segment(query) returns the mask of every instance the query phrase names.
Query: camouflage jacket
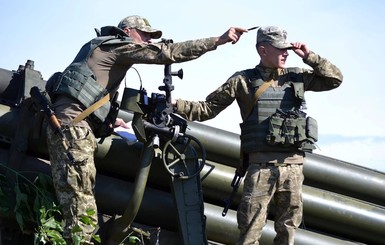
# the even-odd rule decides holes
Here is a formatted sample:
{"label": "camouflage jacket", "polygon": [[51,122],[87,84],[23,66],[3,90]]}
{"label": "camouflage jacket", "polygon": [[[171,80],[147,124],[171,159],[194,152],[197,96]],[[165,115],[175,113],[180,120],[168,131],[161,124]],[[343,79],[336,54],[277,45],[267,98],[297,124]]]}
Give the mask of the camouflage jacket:
{"label": "camouflage jacket", "polygon": [[[243,121],[247,116],[254,103],[253,97],[255,92],[252,92],[248,83],[249,79],[245,71],[239,71],[232,75],[226,82],[213,92],[207,96],[206,101],[196,101],[177,100],[176,109],[176,113],[189,120],[194,121],[203,121],[214,118],[223,110],[230,105],[236,99],[240,110]],[[303,62],[313,68],[313,70],[300,68],[300,73],[303,78],[305,91],[326,91],[336,88],[342,83],[343,77],[339,69],[329,61],[312,52],[309,55]],[[260,64],[255,67],[261,74],[264,81],[268,81],[277,77],[277,69],[266,68]]]}
{"label": "camouflage jacket", "polygon": [[[206,101],[188,101],[179,99],[176,103],[175,112],[185,118],[192,121],[204,121],[216,117],[220,112],[226,108],[236,99],[240,109],[242,120],[246,119],[254,105],[254,92],[249,84],[250,79],[247,75],[246,69],[235,73],[222,85],[216,90],[206,97]],[[300,70],[299,76],[302,76],[305,91],[326,91],[336,88],[342,83],[343,77],[339,69],[327,60],[312,52],[310,52],[309,56],[302,61],[307,64],[314,70],[297,68]],[[300,151],[294,152],[258,152],[248,159],[251,162],[265,162],[295,164],[302,164],[304,161],[304,153]],[[260,64],[255,67],[261,74],[263,81],[275,80],[280,81],[277,69],[266,68]],[[279,82],[276,86],[280,86]]]}
{"label": "camouflage jacket", "polygon": [[[112,94],[114,93],[113,88],[118,88],[120,83],[124,78],[128,69],[135,64],[169,64],[183,62],[195,59],[209,51],[215,50],[217,48],[214,37],[175,43],[153,43],[149,44],[145,43],[121,42],[123,43],[103,44],[95,49],[87,62],[90,68],[95,76],[98,83]],[[62,124],[70,124],[75,117],[81,113],[84,109],[78,102],[66,96],[59,96],[55,102],[55,111]],[[89,123],[84,120],[76,124],[79,126],[90,127]]]}

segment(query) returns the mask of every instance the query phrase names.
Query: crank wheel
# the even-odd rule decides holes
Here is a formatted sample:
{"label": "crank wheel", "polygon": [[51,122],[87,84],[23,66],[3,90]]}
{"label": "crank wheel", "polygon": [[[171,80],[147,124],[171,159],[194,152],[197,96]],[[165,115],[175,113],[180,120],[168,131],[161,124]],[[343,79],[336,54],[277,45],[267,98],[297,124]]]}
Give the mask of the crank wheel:
{"label": "crank wheel", "polygon": [[187,179],[192,178],[196,176],[200,173],[203,168],[205,164],[206,154],[205,150],[202,144],[194,137],[186,134],[183,138],[183,142],[178,141],[174,142],[170,140],[166,142],[163,151],[162,156],[164,165],[166,169],[173,177],[183,179]]}

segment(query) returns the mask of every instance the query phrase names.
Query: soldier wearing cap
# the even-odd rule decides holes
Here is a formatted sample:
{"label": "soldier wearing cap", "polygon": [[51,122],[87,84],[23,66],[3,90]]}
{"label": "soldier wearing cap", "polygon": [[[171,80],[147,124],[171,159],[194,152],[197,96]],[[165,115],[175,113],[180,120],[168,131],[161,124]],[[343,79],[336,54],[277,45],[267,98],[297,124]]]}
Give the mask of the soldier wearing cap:
{"label": "soldier wearing cap", "polygon": [[[46,89],[51,98],[56,116],[60,120],[63,131],[70,143],[69,150],[75,161],[70,160],[65,153],[61,139],[49,127],[47,133],[47,141],[56,193],[61,206],[65,224],[63,236],[65,237],[67,244],[74,244],[72,228],[76,228],[76,235],[81,236],[84,240],[83,244],[93,244],[91,237],[95,228],[91,225],[80,221],[88,210],[94,210],[95,214],[89,213],[92,222],[97,224],[97,209],[94,196],[94,190],[96,171],[94,163],[94,152],[96,148],[96,138],[107,137],[111,131],[106,129],[105,123],[107,118],[110,106],[109,102],[105,103],[83,119],[79,119],[84,111],[102,98],[112,98],[129,68],[135,64],[167,64],[190,61],[199,57],[209,51],[215,50],[218,46],[229,42],[236,43],[246,29],[232,27],[221,36],[187,41],[178,43],[152,43],[150,39],[156,39],[162,37],[162,32],[153,28],[146,19],[140,16],[135,15],[124,18],[117,27],[111,26],[103,27],[97,31],[97,37],[84,44],[71,64],[62,72],[55,73],[47,82]],[[121,119],[120,119],[111,125],[128,127]],[[107,128],[111,128],[109,122]]]}
{"label": "soldier wearing cap", "polygon": [[[317,139],[317,122],[312,118],[307,116],[304,111],[306,107],[304,95],[304,91],[325,91],[337,88],[342,83],[343,77],[339,69],[326,59],[309,50],[306,44],[298,42],[287,42],[287,31],[275,26],[260,27],[257,33],[256,49],[260,57],[260,62],[256,67],[236,72],[222,85],[218,89],[207,96],[205,101],[196,102],[178,99],[174,101],[175,111],[186,119],[202,121],[213,118],[236,100],[239,106],[242,119],[241,128],[241,162],[235,173],[241,177],[245,175],[242,198],[237,211],[237,218],[240,235],[237,245],[258,244],[267,218],[269,205],[273,200],[275,204],[274,213],[276,236],[273,244],[294,244],[294,234],[302,220],[303,204],[302,200],[303,166],[305,159],[305,152],[311,152]],[[290,50],[297,54],[311,69],[294,67],[286,68],[285,64]]]}
{"label": "soldier wearing cap", "polygon": [[152,39],[158,39],[162,36],[162,32],[153,28],[152,28],[147,19],[141,17],[136,15],[132,16],[129,16],[123,19],[118,25],[119,29],[125,30],[136,29],[146,33],[149,33]]}

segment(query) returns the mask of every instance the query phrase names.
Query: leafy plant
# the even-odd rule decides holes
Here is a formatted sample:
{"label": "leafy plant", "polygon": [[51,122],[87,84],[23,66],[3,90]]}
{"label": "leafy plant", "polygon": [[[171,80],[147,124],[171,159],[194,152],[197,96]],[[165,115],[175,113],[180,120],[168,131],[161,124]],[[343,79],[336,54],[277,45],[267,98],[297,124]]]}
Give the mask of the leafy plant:
{"label": "leafy plant", "polygon": [[142,239],[139,238],[137,233],[136,235],[134,231],[133,231],[118,245],[144,245],[143,236],[142,237],[141,235]]}
{"label": "leafy plant", "polygon": [[[41,244],[64,245],[67,244],[62,236],[63,226],[63,222],[62,217],[54,191],[52,178],[39,172],[32,182],[27,178],[21,172],[17,172],[0,164],[15,176],[14,181],[0,173],[0,211],[10,216],[14,215],[21,231],[25,233],[26,229],[30,229],[35,231],[34,238],[34,245]],[[80,226],[75,226],[72,230],[72,235],[76,245],[80,244],[85,241],[81,233],[82,230]],[[96,224],[92,221],[91,217],[95,212],[95,210],[87,210],[86,214],[82,216],[80,222],[96,227]],[[92,237],[96,242],[101,242],[100,237],[94,234]]]}
{"label": "leafy plant", "polygon": [[[75,245],[79,245],[82,244],[85,240],[83,236],[82,235],[82,230],[81,226],[77,225],[75,225],[72,229],[71,231],[73,240]],[[87,209],[86,212],[86,214],[81,217],[80,220],[83,224],[91,226],[95,228],[98,225],[90,218],[95,214],[95,210],[91,209]],[[99,235],[97,235],[93,234],[92,237],[93,240],[99,243],[101,243],[101,240]]]}
{"label": "leafy plant", "polygon": [[[66,242],[62,235],[64,223],[58,202],[55,193],[51,176],[40,173],[23,172],[18,172],[8,168],[0,163],[0,166],[7,169],[8,175],[0,174],[0,212],[10,216],[14,216],[23,234],[27,231],[34,231],[34,245],[43,244],[62,245],[66,245]],[[150,233],[134,228],[133,230],[120,245],[146,245],[143,236],[149,239]],[[71,232],[74,245],[81,245],[85,240],[82,234],[82,229],[80,225],[76,225]],[[79,222],[94,227],[98,226],[91,217],[95,214],[95,210],[89,208],[81,218]],[[93,234],[92,238],[96,243],[101,243],[101,239],[99,235]],[[36,176],[32,181],[24,176],[28,174]],[[16,177],[9,178],[9,173]],[[157,237],[159,241],[159,230]]]}
{"label": "leafy plant", "polygon": [[39,216],[40,225],[38,225],[38,229],[35,235],[34,240],[34,244],[41,244],[39,243],[45,244],[49,243],[55,245],[67,245],[61,234],[62,230],[63,231],[61,222],[55,219],[55,216],[61,214],[57,206],[55,206],[48,210],[43,207],[39,209],[40,217]]}

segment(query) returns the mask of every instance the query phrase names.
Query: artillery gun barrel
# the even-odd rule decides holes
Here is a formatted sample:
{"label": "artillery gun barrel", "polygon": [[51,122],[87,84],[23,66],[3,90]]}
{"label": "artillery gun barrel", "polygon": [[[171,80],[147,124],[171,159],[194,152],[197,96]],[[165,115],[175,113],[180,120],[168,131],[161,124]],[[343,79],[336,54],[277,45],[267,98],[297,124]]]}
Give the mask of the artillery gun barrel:
{"label": "artillery gun barrel", "polygon": [[[304,214],[306,225],[310,228],[325,231],[337,236],[346,237],[353,237],[360,241],[369,241],[373,243],[377,242],[385,232],[385,210],[367,203],[344,196],[310,187],[304,185],[303,189],[304,197]],[[212,197],[209,193],[228,193],[231,191],[223,189],[227,187],[229,190],[234,168],[211,162],[210,161],[201,173],[203,192],[206,200],[214,200],[213,205],[221,205],[221,198],[227,197],[227,195]],[[101,195],[100,199],[109,214],[120,213],[126,202],[121,201],[132,195],[132,191],[128,188],[122,196],[106,198],[106,194]],[[163,190],[167,189],[168,181],[170,177],[162,167],[159,161],[154,161],[152,170],[155,170],[154,174],[149,177],[149,186],[155,186]],[[113,183],[122,181],[115,176],[98,187],[100,189],[107,189],[104,191],[115,192],[117,190]],[[121,166],[120,172],[130,170],[129,166],[133,167],[139,165],[135,162],[128,162],[123,165],[121,161],[116,167]],[[138,215],[139,222],[150,222],[155,218],[150,216],[140,218],[140,211]],[[119,152],[125,152],[128,145],[124,144]],[[111,200],[117,200],[118,205],[123,205],[117,208],[113,208],[115,202]],[[153,199],[150,204],[157,203],[158,208],[160,203]],[[132,176],[134,177],[137,170],[131,169]],[[167,214],[165,218],[157,217],[161,220],[168,220]],[[170,213],[162,211],[157,215]],[[119,141],[119,137],[111,141],[114,142]],[[116,143],[109,143],[115,146],[110,148],[116,148]],[[107,171],[102,170],[98,173],[103,173]],[[242,185],[238,194],[241,194]],[[145,204],[142,204],[141,209],[143,209]],[[98,181],[104,177],[98,177]],[[156,224],[159,226],[168,224]],[[154,222],[149,225],[156,225]],[[105,169],[110,164],[106,164]],[[220,179],[220,183],[215,182]],[[106,163],[101,162],[103,166]],[[98,169],[104,169],[99,166]],[[156,197],[157,200],[162,197]],[[106,138],[106,142],[110,141]]]}
{"label": "artillery gun barrel", "polygon": [[[385,206],[385,175],[379,172],[339,160],[316,154],[307,154],[306,161],[304,166],[305,184],[359,199],[383,206]],[[189,122],[189,129],[186,133],[191,135],[198,139],[205,148],[207,159],[227,166],[236,167],[239,161],[239,135],[195,122]],[[114,138],[108,143],[99,144],[98,150],[96,154],[96,160],[108,164],[119,164],[128,161],[137,162],[140,156],[141,144],[135,144],[131,146],[132,150],[122,151],[120,147],[127,144],[121,139]],[[17,126],[17,110],[11,108],[0,104],[0,140],[9,144],[15,134]],[[39,154],[43,154],[47,155],[45,136],[43,134],[41,140],[31,139],[30,151]],[[128,121],[132,120],[133,114],[125,111],[120,111],[118,116]]]}
{"label": "artillery gun barrel", "polygon": [[[142,205],[137,216],[136,222],[173,231],[177,230],[177,218],[176,210],[171,193],[158,190],[152,188],[148,188],[143,199]],[[131,182],[99,174],[97,174],[95,192],[99,212],[112,215],[118,214],[122,214],[126,208],[131,198],[133,183]],[[236,212],[231,209],[226,217],[221,216],[222,207],[217,206],[209,203],[205,203],[205,215],[207,218],[207,222],[206,226],[208,239],[217,242],[227,244],[234,244],[238,236],[238,231],[236,223]],[[340,239],[329,236],[326,234],[320,234],[302,229],[298,229],[295,241],[297,245],[306,245],[310,244],[325,245],[333,244],[336,245],[349,245],[353,243]],[[25,171],[29,173],[32,179],[34,174],[41,173],[50,174],[50,167],[48,161],[27,155],[21,167],[20,171]],[[263,232],[261,243],[268,245],[272,245],[275,234],[273,222],[268,220]],[[0,162],[7,162],[7,151],[0,148]],[[4,215],[0,213],[0,218]],[[156,207],[153,206],[156,202]]]}
{"label": "artillery gun barrel", "polygon": [[[354,164],[317,154],[307,154],[304,166],[305,184],[360,199],[380,205],[385,207],[385,177],[384,173],[365,168]],[[198,139],[205,148],[207,159],[228,166],[236,168],[239,162],[240,142],[239,135],[234,133],[223,130],[195,122],[189,122],[189,129],[186,133],[191,135]],[[127,121],[132,120],[132,114],[125,111],[121,111],[119,116]]]}

